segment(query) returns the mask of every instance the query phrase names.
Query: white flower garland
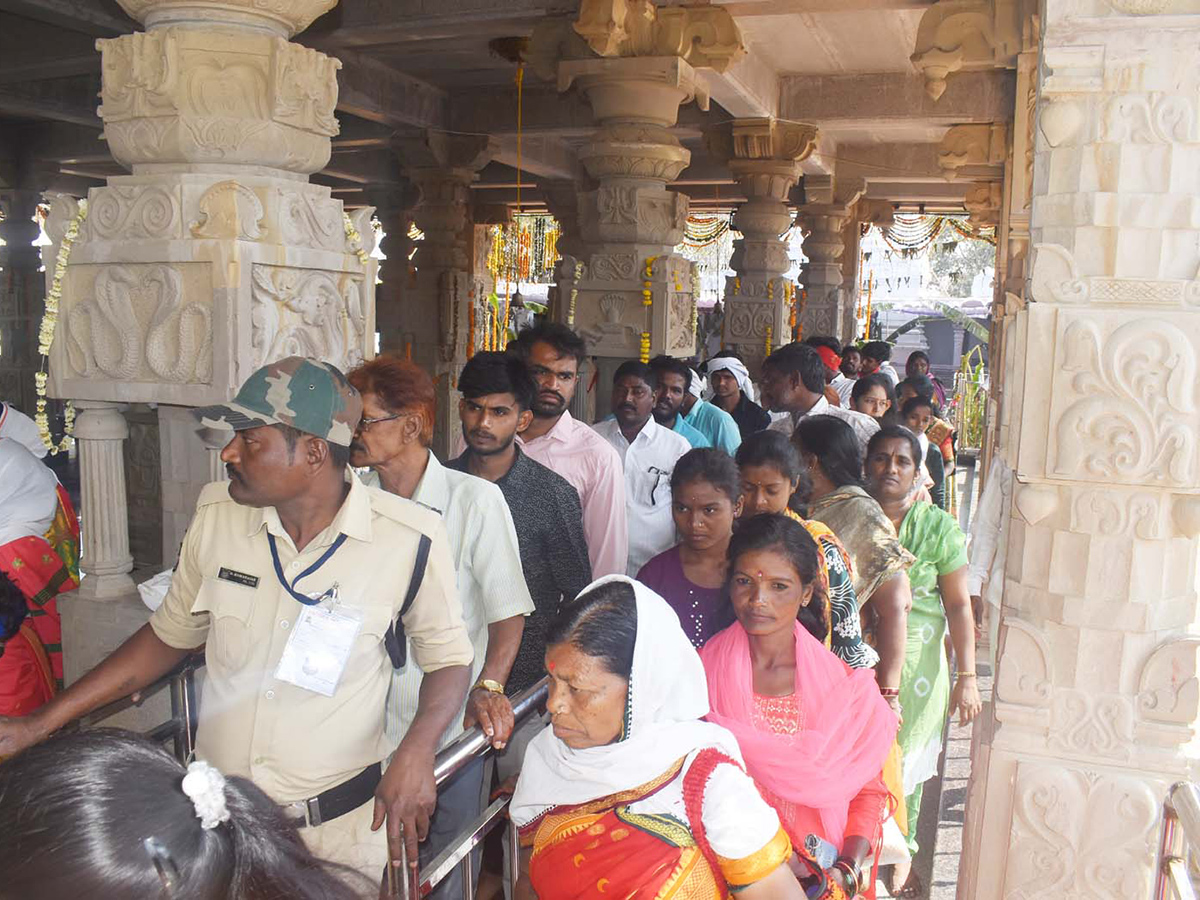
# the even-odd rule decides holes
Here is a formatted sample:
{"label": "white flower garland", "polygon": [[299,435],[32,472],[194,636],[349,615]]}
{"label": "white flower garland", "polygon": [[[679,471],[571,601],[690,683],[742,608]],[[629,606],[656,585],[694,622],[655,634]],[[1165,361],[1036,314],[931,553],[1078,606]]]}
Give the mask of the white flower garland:
{"label": "white flower garland", "polygon": [[51,284],[45,299],[45,307],[39,330],[38,352],[41,357],[40,369],[35,375],[36,397],[35,423],[42,441],[52,455],[67,451],[71,445],[76,410],[71,403],[67,403],[64,416],[64,435],[60,442],[53,441],[49,427],[47,411],[47,358],[54,340],[57,326],[64,279],[72,248],[79,235],[81,226],[87,216],[88,207],[85,199],[79,201],[78,210],[68,225],[57,252]]}

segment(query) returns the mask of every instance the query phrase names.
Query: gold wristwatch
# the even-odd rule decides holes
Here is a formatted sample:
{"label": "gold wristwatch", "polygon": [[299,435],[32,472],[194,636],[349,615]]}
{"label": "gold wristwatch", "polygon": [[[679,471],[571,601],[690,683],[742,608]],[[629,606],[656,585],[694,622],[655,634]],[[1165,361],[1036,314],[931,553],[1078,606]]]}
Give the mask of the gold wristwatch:
{"label": "gold wristwatch", "polygon": [[481,689],[496,694],[504,694],[504,686],[500,683],[494,680],[485,678],[480,678],[472,687],[471,692]]}

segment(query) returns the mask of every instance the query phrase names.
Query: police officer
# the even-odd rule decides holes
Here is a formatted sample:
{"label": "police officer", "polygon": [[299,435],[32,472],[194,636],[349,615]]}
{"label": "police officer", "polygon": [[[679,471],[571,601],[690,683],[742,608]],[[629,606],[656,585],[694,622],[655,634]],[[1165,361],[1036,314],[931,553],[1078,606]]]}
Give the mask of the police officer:
{"label": "police officer", "polygon": [[[463,623],[447,538],[437,514],[392,494],[364,486],[347,468],[349,445],[361,415],[361,398],[337,368],[316,360],[292,357],[263,366],[248,379],[231,403],[195,411],[203,425],[235,431],[222,453],[230,481],[206,485],[184,542],[168,595],[150,621],[101,664],[32,716],[0,720],[0,757],[11,755],[91,710],[151,684],[197,648],[204,646],[207,666],[196,753],[225,773],[251,778],[286,809],[315,854],[356,868],[378,881],[389,858],[400,859],[400,825],[413,863],[436,801],[432,762],[440,737],[459,711],[469,682],[473,650]],[[425,674],[418,711],[392,758],[384,730],[385,704],[393,667],[418,664]],[[414,658],[404,660],[405,634]]]}

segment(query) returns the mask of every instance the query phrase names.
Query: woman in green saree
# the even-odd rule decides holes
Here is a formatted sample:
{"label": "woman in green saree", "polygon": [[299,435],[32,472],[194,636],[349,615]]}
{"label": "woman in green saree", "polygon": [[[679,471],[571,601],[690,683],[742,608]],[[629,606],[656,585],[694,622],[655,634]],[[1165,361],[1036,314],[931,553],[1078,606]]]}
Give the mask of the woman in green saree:
{"label": "woman in green saree", "polygon": [[[936,774],[947,712],[955,709],[963,726],[978,714],[982,705],[975,669],[974,626],[967,584],[968,563],[964,536],[955,518],[931,503],[915,501],[921,446],[913,433],[900,425],[882,428],[869,442],[866,463],[867,488],[896,529],[901,545],[916,558],[908,572],[913,602],[907,621],[907,645],[900,686],[903,723],[898,737],[904,756],[904,791],[909,823],[915,823],[919,814],[924,781]],[[919,896],[921,887],[897,867],[896,882],[905,884],[897,896]],[[944,644],[948,627],[958,670],[952,691]],[[916,829],[910,826],[908,840],[910,853],[916,854]]]}

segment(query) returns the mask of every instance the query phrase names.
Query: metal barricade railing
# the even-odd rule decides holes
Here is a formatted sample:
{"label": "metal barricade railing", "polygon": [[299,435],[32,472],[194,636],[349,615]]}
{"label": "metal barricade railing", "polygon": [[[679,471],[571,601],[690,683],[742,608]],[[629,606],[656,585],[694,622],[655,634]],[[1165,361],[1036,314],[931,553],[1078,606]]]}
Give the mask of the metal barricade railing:
{"label": "metal barricade railing", "polygon": [[[175,756],[185,764],[194,750],[197,720],[195,672],[204,666],[204,655],[193,654],[166,675],[134,694],[103,706],[70,724],[67,728],[93,727],[165,690],[170,692],[171,718],[142,734],[157,743],[173,742]],[[510,798],[505,796],[496,799],[422,870],[409,869],[406,859],[401,869],[406,877],[396,879],[390,890],[391,896],[405,900],[417,900],[426,896],[457,867],[463,868],[463,900],[472,900],[475,892],[472,853],[496,827],[505,821]],[[489,740],[477,726],[466,731],[438,753],[435,759],[434,778],[439,789],[473,762],[494,752]],[[515,728],[544,707],[548,694],[548,678],[544,678],[512,700]],[[509,824],[509,877],[515,881],[519,866],[519,846],[514,828]]]}
{"label": "metal barricade railing", "polygon": [[[417,900],[426,896],[457,867],[461,867],[463,876],[463,900],[472,900],[475,890],[472,851],[481,844],[492,831],[506,820],[510,797],[504,796],[497,798],[446,847],[419,872],[409,868],[405,859],[402,869],[406,877],[397,879],[391,891],[392,897],[402,900]],[[439,789],[474,761],[494,752],[489,741],[477,725],[458,737],[436,755],[434,775]],[[549,679],[545,678],[513,699],[514,728],[519,727],[529,716],[537,714],[547,700]],[[508,875],[515,882],[519,868],[519,846],[515,827],[509,822],[508,859]]]}
{"label": "metal barricade railing", "polygon": [[1193,878],[1196,848],[1200,847],[1200,786],[1191,782],[1178,782],[1171,787],[1164,802],[1155,895],[1156,900],[1198,900]]}
{"label": "metal barricade railing", "polygon": [[142,705],[146,700],[165,690],[169,691],[172,717],[141,734],[156,743],[172,742],[174,755],[185,765],[190,758],[195,746],[197,719],[196,715],[197,705],[194,673],[204,666],[204,655],[191,654],[164,676],[137,692],[98,708],[68,725],[67,729],[95,727],[112,717],[128,709]]}

